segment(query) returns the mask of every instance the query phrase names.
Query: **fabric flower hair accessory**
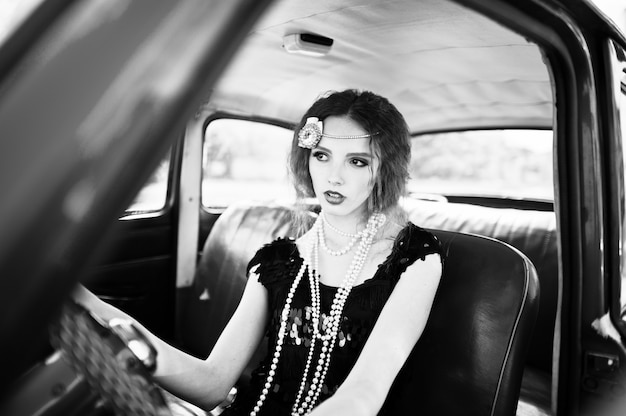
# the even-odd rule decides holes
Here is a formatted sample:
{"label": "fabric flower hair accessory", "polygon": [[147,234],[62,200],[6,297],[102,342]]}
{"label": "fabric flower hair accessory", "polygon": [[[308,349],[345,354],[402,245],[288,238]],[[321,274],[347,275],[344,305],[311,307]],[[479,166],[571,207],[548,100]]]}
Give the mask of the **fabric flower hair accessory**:
{"label": "fabric flower hair accessory", "polygon": [[323,122],[316,117],[308,117],[305,124],[301,129],[298,134],[298,146],[303,148],[312,149],[316,147],[322,137],[323,131]]}
{"label": "fabric flower hair accessory", "polygon": [[317,146],[322,137],[326,137],[334,139],[360,139],[371,138],[379,134],[379,131],[372,134],[344,135],[338,135],[328,134],[323,132],[323,122],[316,117],[308,117],[304,125],[298,133],[298,146],[303,148],[312,149]]}

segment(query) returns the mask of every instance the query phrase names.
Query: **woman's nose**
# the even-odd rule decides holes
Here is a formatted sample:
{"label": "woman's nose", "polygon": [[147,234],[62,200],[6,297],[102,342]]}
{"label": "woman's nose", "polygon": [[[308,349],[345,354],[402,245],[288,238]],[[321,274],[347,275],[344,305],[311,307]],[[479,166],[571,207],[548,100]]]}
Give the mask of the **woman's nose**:
{"label": "woman's nose", "polygon": [[328,180],[329,184],[334,185],[341,185],[344,183],[342,171],[342,166],[333,166],[330,172],[329,173]]}

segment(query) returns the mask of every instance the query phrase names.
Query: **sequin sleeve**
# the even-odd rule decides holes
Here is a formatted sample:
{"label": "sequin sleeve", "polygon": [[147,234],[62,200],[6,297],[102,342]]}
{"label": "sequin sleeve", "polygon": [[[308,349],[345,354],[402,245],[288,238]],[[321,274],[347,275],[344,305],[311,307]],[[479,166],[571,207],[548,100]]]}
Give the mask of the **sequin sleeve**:
{"label": "sequin sleeve", "polygon": [[444,257],[442,247],[440,242],[435,235],[428,231],[409,222],[398,234],[395,240],[392,248],[392,252],[387,261],[383,265],[388,276],[397,281],[402,273],[412,264],[419,259],[423,261],[428,254],[439,254],[443,265]]}
{"label": "sequin sleeve", "polygon": [[259,282],[266,286],[281,280],[289,278],[293,268],[297,262],[299,257],[296,245],[294,239],[280,238],[270,243],[265,245],[258,250],[248,264],[247,269],[247,273],[249,277],[252,270],[254,275],[258,276]]}

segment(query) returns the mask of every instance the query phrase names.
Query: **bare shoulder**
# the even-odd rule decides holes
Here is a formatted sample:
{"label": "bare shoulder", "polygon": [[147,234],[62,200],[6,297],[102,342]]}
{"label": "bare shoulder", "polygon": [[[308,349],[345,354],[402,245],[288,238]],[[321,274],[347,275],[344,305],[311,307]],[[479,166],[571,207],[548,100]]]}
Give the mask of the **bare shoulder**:
{"label": "bare shoulder", "polygon": [[418,259],[409,266],[408,266],[403,275],[415,276],[421,279],[432,279],[436,281],[439,281],[443,271],[441,254],[436,253],[427,254],[423,259]]}
{"label": "bare shoulder", "polygon": [[427,254],[423,259],[418,259],[411,265],[406,270],[411,270],[415,268],[422,270],[432,270],[441,273],[442,269],[442,256],[438,253]]}

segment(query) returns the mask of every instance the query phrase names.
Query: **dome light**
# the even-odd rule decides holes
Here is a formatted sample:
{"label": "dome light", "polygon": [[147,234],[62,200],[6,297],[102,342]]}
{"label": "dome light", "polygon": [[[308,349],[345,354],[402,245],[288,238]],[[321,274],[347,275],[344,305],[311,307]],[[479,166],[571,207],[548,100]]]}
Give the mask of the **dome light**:
{"label": "dome light", "polygon": [[283,36],[283,47],[287,52],[309,56],[319,57],[324,56],[329,53],[334,41],[333,39],[318,35],[303,33],[297,33]]}

